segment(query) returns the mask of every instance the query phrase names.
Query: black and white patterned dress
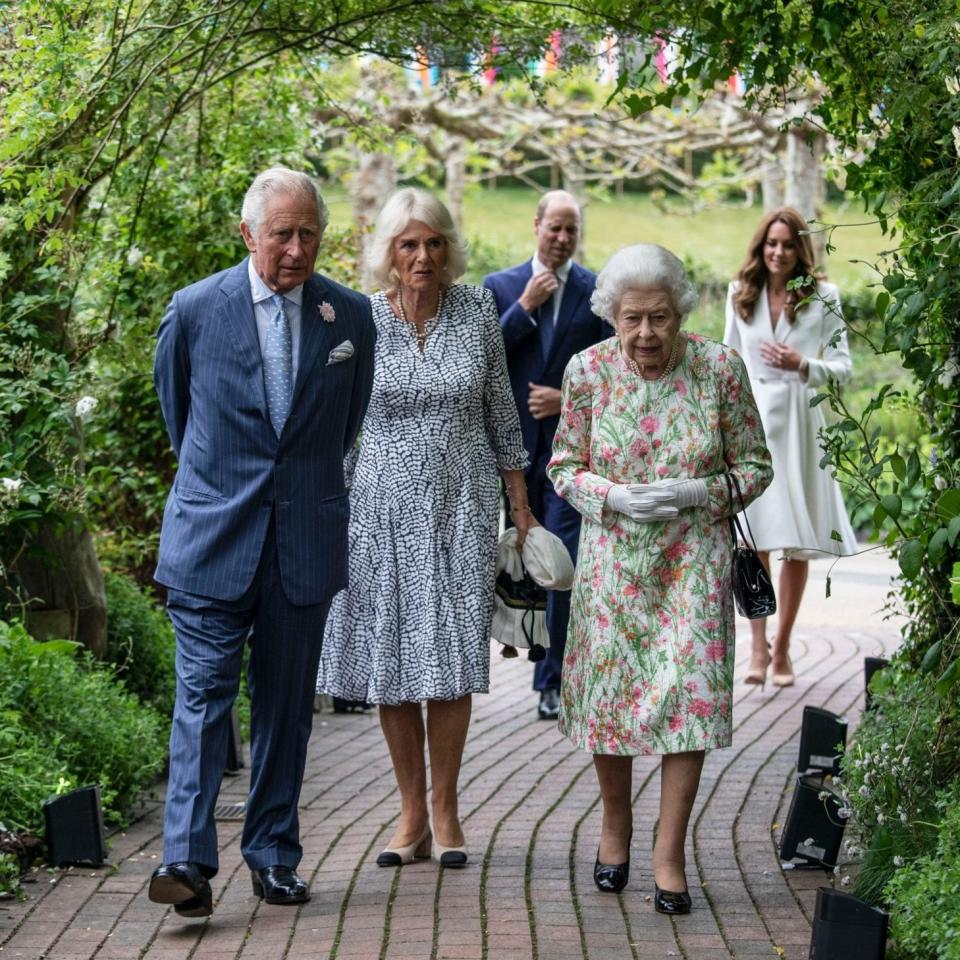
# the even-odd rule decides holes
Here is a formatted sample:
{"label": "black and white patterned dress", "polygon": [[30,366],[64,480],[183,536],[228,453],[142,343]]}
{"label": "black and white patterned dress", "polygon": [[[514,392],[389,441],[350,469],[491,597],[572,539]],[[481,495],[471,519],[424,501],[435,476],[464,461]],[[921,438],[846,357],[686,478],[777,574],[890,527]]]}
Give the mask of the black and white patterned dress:
{"label": "black and white patterned dress", "polygon": [[317,690],[350,700],[390,704],[435,699],[452,699],[489,689],[489,632],[492,617],[498,513],[498,469],[523,469],[528,463],[509,381],[495,300],[489,291],[472,285],[455,285],[446,290],[439,320],[421,355],[414,336],[394,314],[383,292],[370,298],[377,331],[374,383],[350,494],[349,586],[334,598],[326,625]]}

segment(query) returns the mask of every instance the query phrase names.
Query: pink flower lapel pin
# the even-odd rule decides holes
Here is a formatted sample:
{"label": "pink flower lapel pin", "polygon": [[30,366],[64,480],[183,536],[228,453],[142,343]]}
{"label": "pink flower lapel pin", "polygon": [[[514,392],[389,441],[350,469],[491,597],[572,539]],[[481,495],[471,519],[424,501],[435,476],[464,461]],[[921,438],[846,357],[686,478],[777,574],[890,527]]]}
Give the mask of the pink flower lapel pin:
{"label": "pink flower lapel pin", "polygon": [[336,315],[334,307],[327,301],[323,301],[318,308],[322,318],[327,323],[334,323]]}

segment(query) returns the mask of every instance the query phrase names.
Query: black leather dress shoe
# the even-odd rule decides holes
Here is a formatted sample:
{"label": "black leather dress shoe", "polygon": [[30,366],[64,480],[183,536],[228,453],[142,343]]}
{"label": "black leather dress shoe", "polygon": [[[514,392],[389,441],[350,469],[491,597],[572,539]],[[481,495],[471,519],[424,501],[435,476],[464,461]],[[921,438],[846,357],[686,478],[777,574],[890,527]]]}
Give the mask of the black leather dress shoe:
{"label": "black leather dress shoe", "polygon": [[560,705],[560,697],[559,690],[555,688],[548,688],[541,691],[538,707],[538,715],[540,719],[549,720],[555,720],[558,718]]}
{"label": "black leather dress shoe", "polygon": [[212,914],[212,893],[209,882],[203,871],[203,866],[189,862],[176,862],[159,866],[152,875],[148,891],[148,898],[153,902],[173,905],[178,915],[186,917],[204,917]]}
{"label": "black leather dress shoe", "polygon": [[308,902],[311,896],[309,884],[300,877],[293,868],[285,865],[276,865],[251,871],[253,894],[269,904],[282,905],[293,905]]}
{"label": "black leather dress shoe", "polygon": [[670,915],[684,915],[689,913],[692,905],[692,901],[688,892],[675,892],[662,890],[655,884],[654,908],[658,913]]}

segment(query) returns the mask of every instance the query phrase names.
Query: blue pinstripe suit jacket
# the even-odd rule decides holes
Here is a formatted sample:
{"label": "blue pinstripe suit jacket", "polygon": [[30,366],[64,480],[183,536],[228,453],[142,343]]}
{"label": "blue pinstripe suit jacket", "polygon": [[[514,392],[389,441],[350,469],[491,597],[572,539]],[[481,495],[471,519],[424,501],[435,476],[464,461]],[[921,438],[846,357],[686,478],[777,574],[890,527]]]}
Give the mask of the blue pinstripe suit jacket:
{"label": "blue pinstripe suit jacket", "polygon": [[[159,327],[153,377],[167,429],[180,464],[164,512],[156,580],[167,587],[220,600],[238,600],[253,583],[272,513],[276,514],[276,535],[283,586],[288,599],[296,605],[321,603],[346,586],[348,506],[341,463],[361,427],[372,384],[375,332],[368,298],[315,273],[304,285],[298,371],[289,417],[278,439],[268,417],[261,358],[246,259],[241,264],[176,292]],[[348,339],[355,346],[352,358],[328,365],[330,350]],[[325,323],[318,308],[325,300],[335,308],[335,322]]]}

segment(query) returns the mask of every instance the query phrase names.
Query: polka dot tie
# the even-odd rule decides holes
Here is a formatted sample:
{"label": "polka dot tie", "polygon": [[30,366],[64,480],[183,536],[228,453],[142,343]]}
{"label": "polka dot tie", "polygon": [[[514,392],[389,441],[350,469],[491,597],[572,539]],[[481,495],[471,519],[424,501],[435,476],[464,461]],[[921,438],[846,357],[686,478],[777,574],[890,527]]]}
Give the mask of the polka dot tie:
{"label": "polka dot tie", "polygon": [[276,294],[271,298],[276,306],[276,311],[270,323],[265,340],[263,354],[264,383],[270,419],[277,436],[281,435],[289,410],[292,391],[292,339],[289,323],[284,310],[284,299],[282,295]]}

